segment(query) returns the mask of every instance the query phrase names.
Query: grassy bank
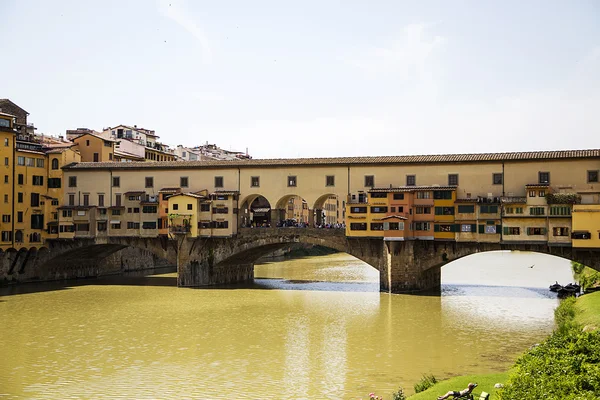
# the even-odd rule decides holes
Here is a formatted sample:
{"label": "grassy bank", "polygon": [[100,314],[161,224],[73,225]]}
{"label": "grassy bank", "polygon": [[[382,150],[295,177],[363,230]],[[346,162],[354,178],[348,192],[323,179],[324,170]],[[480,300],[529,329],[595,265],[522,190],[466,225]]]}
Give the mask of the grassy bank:
{"label": "grassy bank", "polygon": [[[596,400],[600,398],[600,291],[577,298],[564,299],[555,311],[556,329],[544,342],[528,351],[520,357],[509,372],[498,374],[460,376],[440,382],[427,390],[409,397],[410,400],[434,399],[450,390],[463,390],[469,382],[476,382],[480,385],[474,391],[476,397],[483,391],[490,393],[491,399],[512,400],[537,399],[552,400]],[[501,389],[494,389],[495,383],[502,383],[506,386]]]}
{"label": "grassy bank", "polygon": [[415,394],[409,397],[410,400],[427,400],[436,399],[438,396],[443,395],[447,392],[453,390],[460,390],[465,389],[470,382],[478,382],[478,387],[472,392],[478,397],[481,392],[484,391],[491,394],[493,397],[497,390],[499,390],[494,388],[495,383],[505,383],[508,377],[508,372],[502,373],[480,375],[471,375],[455,377],[438,383],[434,386],[420,393]]}

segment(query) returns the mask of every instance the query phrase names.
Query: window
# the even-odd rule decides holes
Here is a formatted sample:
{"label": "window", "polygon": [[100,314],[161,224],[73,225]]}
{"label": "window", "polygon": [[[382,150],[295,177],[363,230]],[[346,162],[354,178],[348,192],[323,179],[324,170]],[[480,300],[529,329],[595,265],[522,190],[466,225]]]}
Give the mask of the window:
{"label": "window", "polygon": [[431,214],[431,207],[427,207],[417,206],[416,209],[416,214]]}
{"label": "window", "polygon": [[189,182],[188,177],[180,177],[180,187],[188,187]]}
{"label": "window", "polygon": [[109,160],[112,161],[113,159],[113,153],[109,153],[108,156],[109,156]]}
{"label": "window", "polygon": [[[17,159],[17,164],[20,166],[24,166],[25,164],[25,157],[21,156],[18,156]],[[8,161],[8,158],[5,159]],[[5,164],[8,165],[8,163]]]}
{"label": "window", "polygon": [[499,185],[503,184],[503,174],[501,173],[493,173],[493,177],[492,182],[494,185]]}
{"label": "window", "polygon": [[157,206],[143,206],[142,208],[142,212],[145,213],[157,213]]}
{"label": "window", "polygon": [[454,215],[454,207],[435,207],[435,215]]}
{"label": "window", "polygon": [[5,223],[10,223],[11,219],[11,215],[9,214],[5,214],[7,215],[2,215],[2,222]]}
{"label": "window", "polygon": [[48,178],[47,182],[48,184],[48,188],[61,188],[61,178]]}
{"label": "window", "polygon": [[116,194],[115,197],[115,205],[120,207],[122,202],[122,198],[121,194]]}
{"label": "window", "polygon": [[392,206],[391,208],[390,206],[390,211],[391,213],[395,213],[396,211],[396,207]]}
{"label": "window", "polygon": [[450,191],[433,191],[434,199],[438,199],[438,200],[442,199],[447,200],[451,200],[452,198],[452,192]]}
{"label": "window", "polygon": [[459,205],[458,208],[458,213],[474,213],[475,211],[475,206],[473,205]]}
{"label": "window", "polygon": [[157,229],[157,224],[155,221],[149,222],[151,221],[147,221],[142,223],[142,229]]}
{"label": "window", "polygon": [[212,210],[213,214],[227,214],[228,212],[228,207],[223,207],[219,208],[214,206]]}
{"label": "window", "polygon": [[214,179],[214,184],[215,188],[222,188],[224,185],[224,180],[222,176],[216,176]]}
{"label": "window", "polygon": [[396,200],[404,200],[404,193],[394,193],[393,195],[393,199]]}
{"label": "window", "polygon": [[120,230],[121,228],[121,223],[119,222],[117,223],[111,223],[111,229]]}
{"label": "window", "polygon": [[569,236],[569,228],[567,227],[554,227],[553,230],[553,236]]}
{"label": "window", "polygon": [[99,153],[93,153],[93,162],[99,162]]}
{"label": "window", "polygon": [[419,199],[430,199],[431,197],[431,192],[425,191],[421,191],[416,193],[416,198]]}
{"label": "window", "polygon": [[74,232],[75,230],[75,226],[71,224],[69,225],[60,225],[60,231],[61,233],[66,232]]}
{"label": "window", "polygon": [[108,215],[107,214],[107,210],[105,208],[101,208],[97,210],[98,214],[102,216]]}
{"label": "window", "polygon": [[490,225],[486,224],[485,227],[485,234],[496,234],[497,232],[497,226],[495,225]]}
{"label": "window", "polygon": [[112,186],[115,187],[120,187],[120,177],[118,176],[113,176],[112,181]]}
{"label": "window", "polygon": [[79,223],[77,224],[76,225],[76,231],[79,232],[87,232],[91,229],[89,229],[90,224],[88,223]]}
{"label": "window", "polygon": [[202,221],[198,223],[198,227],[201,229],[208,229],[212,226],[211,225],[209,221]]}
{"label": "window", "polygon": [[152,188],[154,186],[153,183],[153,177],[145,177],[145,187],[148,188]]}
{"label": "window", "polygon": [[36,159],[36,167],[43,168],[45,164],[44,159]]}
{"label": "window", "polygon": [[9,158],[7,157],[5,157],[4,161],[4,165],[8,166],[9,164]]}
{"label": "window", "polygon": [[252,176],[251,179],[251,187],[258,187],[260,186],[259,181],[260,183],[260,178],[257,176]]}
{"label": "window", "polygon": [[90,141],[88,140],[86,140],[86,146],[90,146]]}
{"label": "window", "polygon": [[228,227],[228,221],[215,221],[213,222],[215,230],[216,229],[227,229]]}
{"label": "window", "polygon": [[520,235],[520,227],[504,227],[503,232],[504,235]]}
{"label": "window", "polygon": [[108,147],[112,148],[112,142],[106,141],[103,142],[104,146],[104,147]]}
{"label": "window", "polygon": [[31,193],[31,206],[34,207],[39,207],[39,194],[37,193]]}
{"label": "window", "polygon": [[9,183],[9,175],[5,175],[4,178],[4,183]]}
{"label": "window", "polygon": [[544,190],[540,190],[538,193],[538,196],[541,197],[545,197],[546,192]]}
{"label": "window", "polygon": [[134,213],[138,213],[140,212],[140,208],[138,207],[134,207],[132,212]]}
{"label": "window", "polygon": [[26,157],[26,164],[24,165],[34,167],[35,165],[35,160],[34,158]]}
{"label": "window", "polygon": [[458,186],[459,179],[458,178],[458,174],[449,174],[448,177],[448,185],[451,186]]}
{"label": "window", "polygon": [[536,215],[538,216],[545,215],[545,211],[544,207],[530,207],[530,215]]}
{"label": "window", "polygon": [[115,216],[120,215],[121,215],[121,210],[119,209],[115,209],[111,210],[111,215]]}
{"label": "window", "polygon": [[576,232],[572,232],[571,237],[573,239],[591,239],[591,235],[590,232],[584,231],[574,231]]}
{"label": "window", "polygon": [[474,224],[461,224],[461,232],[472,232],[476,229],[474,229]]}
{"label": "window", "polygon": [[85,206],[89,206],[89,194],[83,194],[83,205]]}
{"label": "window", "polygon": [[9,202],[9,198],[8,194],[4,194],[4,203],[8,203]]}
{"label": "window", "polygon": [[528,194],[530,198],[531,197],[536,197],[536,191],[534,190],[530,190]]}
{"label": "window", "polygon": [[[5,137],[4,142],[5,147],[9,147],[9,140],[10,139],[6,138]],[[5,121],[7,120],[2,120]],[[4,126],[3,124],[2,126]]]}
{"label": "window", "polygon": [[59,162],[57,158],[53,158],[51,163],[51,167],[53,170],[57,170],[59,167]]}
{"label": "window", "polygon": [[335,184],[335,176],[331,175],[327,175],[329,176],[326,176],[326,186],[334,186]]}
{"label": "window", "polygon": [[193,208],[193,204],[189,203],[187,205],[187,210],[192,210]]}
{"label": "window", "polygon": [[22,223],[23,221],[23,213],[22,211],[18,211],[17,214],[17,222]]}
{"label": "window", "polygon": [[104,194],[98,194],[98,206],[100,207],[104,207]]}
{"label": "window", "polygon": [[178,204],[173,204],[172,210],[173,209],[174,210],[178,210]]}
{"label": "window", "polygon": [[77,177],[75,176],[69,176],[68,185],[70,187],[76,187],[77,185]]}
{"label": "window", "polygon": [[24,175],[22,174],[18,174],[18,183],[19,185],[23,185],[24,183]]}
{"label": "window", "polygon": [[73,206],[75,205],[75,195],[73,194],[69,194],[68,197],[68,205]]}
{"label": "window", "polygon": [[44,229],[44,215],[42,214],[35,214],[31,215],[31,229]]}
{"label": "window", "polygon": [[297,185],[297,181],[296,176],[288,176],[287,180],[288,184],[288,187],[296,187]]}
{"label": "window", "polygon": [[[390,222],[388,226],[388,230],[404,230],[404,223],[402,222],[403,223],[394,222]],[[399,226],[402,225],[402,227]]]}
{"label": "window", "polygon": [[34,175],[32,178],[32,184],[35,186],[43,186],[43,176],[38,176]]}
{"label": "window", "polygon": [[454,232],[454,225],[452,224],[435,224],[434,227],[434,231],[437,232]]}
{"label": "window", "polygon": [[388,209],[388,207],[371,207],[371,213],[387,213]]}
{"label": "window", "polygon": [[546,230],[545,228],[537,227],[530,227],[528,228],[527,229],[527,234],[530,235],[544,235],[546,234]]}
{"label": "window", "polygon": [[59,201],[56,199],[52,199],[51,204],[53,206],[57,206],[59,205]]}
{"label": "window", "polygon": [[540,172],[538,173],[539,183],[542,184],[549,184],[550,182],[550,173],[548,172]]}
{"label": "window", "polygon": [[588,183],[598,183],[599,179],[598,180],[599,171],[597,170],[593,170],[591,171],[587,171],[587,179]]}
{"label": "window", "polygon": [[367,213],[367,207],[351,207],[350,209],[350,213]]}
{"label": "window", "polygon": [[62,213],[63,218],[72,217],[72,210],[63,210]]}
{"label": "window", "polygon": [[523,207],[516,207],[515,209],[515,213],[518,214],[523,214]]}
{"label": "window", "polygon": [[374,182],[374,175],[365,175],[364,178],[364,186],[367,187],[374,187],[375,183]]}
{"label": "window", "polygon": [[553,216],[567,216],[571,215],[571,208],[567,206],[554,206],[550,207],[550,215]]}
{"label": "window", "polygon": [[2,231],[1,234],[1,241],[5,242],[9,242],[12,241],[12,231]]}
{"label": "window", "polygon": [[414,222],[415,231],[429,231],[431,230],[430,223],[428,222],[416,222],[415,224]]}
{"label": "window", "polygon": [[354,230],[365,231],[367,230],[367,224],[365,223],[351,223],[350,226],[350,230]]}
{"label": "window", "polygon": [[383,229],[383,223],[371,223],[370,226],[370,230],[375,231],[382,231]]}
{"label": "window", "polygon": [[17,195],[17,202],[19,203],[23,203],[24,201],[24,196],[22,192],[18,192]]}
{"label": "window", "polygon": [[387,198],[387,193],[383,192],[378,192],[376,193],[370,193],[370,197],[373,198]]}
{"label": "window", "polygon": [[135,222],[129,221],[127,223],[127,229],[138,229],[140,228],[140,224],[139,222]]}
{"label": "window", "polygon": [[206,212],[210,211],[210,204],[208,203],[202,203],[200,206],[200,211],[202,212]]}
{"label": "window", "polygon": [[97,231],[101,231],[102,232],[107,230],[107,222],[105,221],[99,221],[97,224]]}
{"label": "window", "polygon": [[480,208],[480,213],[484,213],[494,214],[498,212],[498,206],[496,205],[481,205]]}
{"label": "window", "polygon": [[406,185],[409,186],[415,186],[416,184],[416,175],[407,175],[406,178]]}

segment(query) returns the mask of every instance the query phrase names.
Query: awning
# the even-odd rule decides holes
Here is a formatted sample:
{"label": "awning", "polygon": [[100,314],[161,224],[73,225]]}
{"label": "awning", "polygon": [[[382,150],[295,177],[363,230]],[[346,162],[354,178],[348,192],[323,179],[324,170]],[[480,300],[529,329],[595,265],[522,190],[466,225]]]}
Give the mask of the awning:
{"label": "awning", "polygon": [[268,208],[254,208],[250,211],[257,213],[265,213],[270,211],[272,209]]}

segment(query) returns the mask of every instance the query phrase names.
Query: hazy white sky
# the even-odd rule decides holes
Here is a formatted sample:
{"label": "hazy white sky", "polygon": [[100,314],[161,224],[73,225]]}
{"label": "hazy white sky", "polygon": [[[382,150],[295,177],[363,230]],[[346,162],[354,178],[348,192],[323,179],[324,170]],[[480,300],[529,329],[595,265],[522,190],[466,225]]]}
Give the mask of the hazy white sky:
{"label": "hazy white sky", "polygon": [[327,1],[292,1],[70,0],[0,0],[1,75],[3,80],[0,96],[9,98],[30,112],[30,119],[43,133],[58,134],[75,127],[101,128],[121,124],[136,124],[156,131],[169,145],[196,145],[207,141],[232,150],[248,150],[255,158],[422,154],[591,148],[600,148],[600,1]]}

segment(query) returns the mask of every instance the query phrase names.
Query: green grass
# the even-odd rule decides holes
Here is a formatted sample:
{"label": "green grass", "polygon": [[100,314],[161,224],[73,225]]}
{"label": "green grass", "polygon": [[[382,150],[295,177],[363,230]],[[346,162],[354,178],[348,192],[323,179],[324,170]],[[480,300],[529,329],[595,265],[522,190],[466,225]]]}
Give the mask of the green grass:
{"label": "green grass", "polygon": [[596,292],[587,294],[578,298],[576,304],[577,312],[575,317],[575,321],[579,324],[583,326],[590,325],[600,328],[600,292]]}
{"label": "green grass", "polygon": [[459,391],[465,389],[470,382],[475,382],[479,385],[473,390],[474,398],[479,397],[479,394],[483,391],[491,394],[490,398],[494,398],[493,396],[497,389],[493,388],[496,383],[505,383],[508,377],[508,372],[500,373],[480,375],[473,375],[461,376],[438,382],[437,384],[425,391],[409,396],[409,400],[430,400],[435,399],[439,396],[442,395],[451,390]]}

